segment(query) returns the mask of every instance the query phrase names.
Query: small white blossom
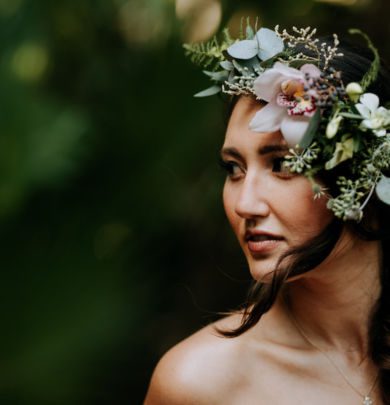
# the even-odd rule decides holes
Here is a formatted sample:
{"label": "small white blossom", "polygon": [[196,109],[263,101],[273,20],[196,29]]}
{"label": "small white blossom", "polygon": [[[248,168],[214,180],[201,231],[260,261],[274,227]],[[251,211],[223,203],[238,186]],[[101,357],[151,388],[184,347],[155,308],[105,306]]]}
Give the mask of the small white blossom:
{"label": "small white blossom", "polygon": [[353,102],[357,102],[359,99],[360,95],[364,94],[363,93],[363,90],[360,84],[355,82],[351,82],[346,86],[345,90],[349,97]]}
{"label": "small white blossom", "polygon": [[360,98],[360,103],[356,104],[356,108],[364,119],[361,124],[362,129],[367,129],[371,130],[378,136],[385,136],[387,132],[386,130],[390,123],[390,110],[379,106],[379,100],[378,96],[372,93],[364,93]]}
{"label": "small white blossom", "polygon": [[343,119],[343,117],[341,116],[335,116],[329,122],[326,129],[326,134],[327,138],[331,139],[332,138],[336,135],[340,126],[341,122]]}

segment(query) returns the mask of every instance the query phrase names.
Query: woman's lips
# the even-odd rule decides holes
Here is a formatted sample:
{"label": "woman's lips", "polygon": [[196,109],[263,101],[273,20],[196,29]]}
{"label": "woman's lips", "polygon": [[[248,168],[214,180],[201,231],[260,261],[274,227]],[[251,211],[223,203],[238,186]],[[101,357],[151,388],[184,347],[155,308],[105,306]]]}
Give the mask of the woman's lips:
{"label": "woman's lips", "polygon": [[281,239],[268,239],[266,240],[257,241],[249,240],[247,242],[249,251],[254,254],[267,253],[271,251],[277,247],[282,241]]}
{"label": "woman's lips", "polygon": [[245,233],[244,239],[247,244],[249,250],[252,255],[261,255],[269,253],[276,248],[284,239],[283,237],[277,234],[272,233],[265,229],[248,229]]}

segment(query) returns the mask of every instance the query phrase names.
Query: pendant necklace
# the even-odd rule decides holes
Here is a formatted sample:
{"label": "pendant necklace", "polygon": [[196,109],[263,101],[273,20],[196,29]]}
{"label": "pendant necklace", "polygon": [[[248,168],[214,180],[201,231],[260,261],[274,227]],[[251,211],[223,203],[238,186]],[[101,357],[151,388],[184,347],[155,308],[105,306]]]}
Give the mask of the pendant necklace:
{"label": "pendant necklace", "polygon": [[312,342],[310,340],[299,325],[297,321],[292,312],[289,308],[285,302],[285,307],[287,308],[287,312],[290,318],[293,322],[296,328],[301,335],[311,346],[324,355],[327,359],[339,373],[347,384],[360,396],[363,398],[362,405],[374,405],[374,401],[370,396],[375,386],[379,376],[379,372],[377,375],[369,391],[366,395],[363,394],[351,384],[342,371],[326,352],[320,348]]}

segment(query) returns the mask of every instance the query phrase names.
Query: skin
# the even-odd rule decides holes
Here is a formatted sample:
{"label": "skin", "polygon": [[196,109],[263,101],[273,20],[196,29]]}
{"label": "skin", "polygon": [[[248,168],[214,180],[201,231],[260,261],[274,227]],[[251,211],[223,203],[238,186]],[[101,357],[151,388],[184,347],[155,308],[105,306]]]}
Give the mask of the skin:
{"label": "skin", "polygon": [[[247,98],[241,100],[234,110],[226,135],[224,144],[221,151],[222,161],[230,165],[223,192],[223,199],[225,211],[230,223],[247,258],[252,277],[257,280],[267,281],[281,254],[288,249],[299,245],[318,234],[332,220],[332,214],[326,207],[326,198],[314,199],[311,186],[305,177],[293,175],[281,167],[281,158],[288,153],[288,148],[280,133],[257,134],[250,131],[247,125],[247,119],[253,114],[253,110],[259,108],[259,104]],[[255,256],[250,253],[245,237],[246,230],[257,230],[269,232],[278,236],[282,236],[283,240],[272,251]],[[283,150],[273,152],[268,146],[278,147]]]}
{"label": "skin", "polygon": [[[381,254],[379,242],[362,241],[345,229],[335,248],[324,262],[313,270],[290,280],[272,307],[253,328],[236,338],[228,339],[219,336],[214,327],[230,329],[240,325],[241,314],[234,314],[204,328],[180,343],[165,354],[155,369],[145,401],[145,405],[170,404],[260,404],[293,405],[298,404],[335,405],[354,405],[362,402],[362,398],[348,384],[324,355],[307,342],[291,319],[291,312],[307,337],[329,356],[350,382],[363,394],[367,394],[378,371],[367,354],[368,344],[368,321],[371,310],[380,293],[379,273]],[[246,257],[253,278],[267,282],[281,253],[319,233],[331,220],[332,214],[326,207],[326,197],[314,200],[309,182],[302,176],[292,175],[284,171],[278,163],[283,152],[259,154],[259,149],[269,145],[285,145],[280,133],[259,134],[250,131],[247,126],[260,105],[251,99],[243,97],[238,102],[230,119],[222,152],[222,159],[230,165],[223,193],[225,211]],[[261,229],[283,237],[272,249],[255,257],[249,250],[244,235],[248,229]],[[374,389],[371,394],[375,404],[381,404],[378,390]]]}

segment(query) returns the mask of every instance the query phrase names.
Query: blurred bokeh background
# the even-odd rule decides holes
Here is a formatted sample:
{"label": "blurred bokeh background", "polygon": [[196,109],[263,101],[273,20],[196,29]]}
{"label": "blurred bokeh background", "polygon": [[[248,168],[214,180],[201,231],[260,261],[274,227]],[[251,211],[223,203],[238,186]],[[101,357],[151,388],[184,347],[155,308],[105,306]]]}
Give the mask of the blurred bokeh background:
{"label": "blurred bokeh background", "polygon": [[221,190],[224,178],[217,164],[218,151],[223,139],[224,125],[223,105],[218,98],[194,99],[192,94],[209,86],[207,78],[184,57],[181,43],[208,39],[228,23],[233,34],[238,31],[241,16],[259,16],[261,24],[268,27],[317,26],[320,34],[343,33],[350,27],[358,27],[368,32],[385,57],[389,59],[389,0],[0,0],[0,212],[1,318],[0,404],[141,404],[151,373],[159,357],[172,345],[215,318],[218,312],[234,308],[244,299],[249,278],[244,259],[224,217],[221,201]]}

